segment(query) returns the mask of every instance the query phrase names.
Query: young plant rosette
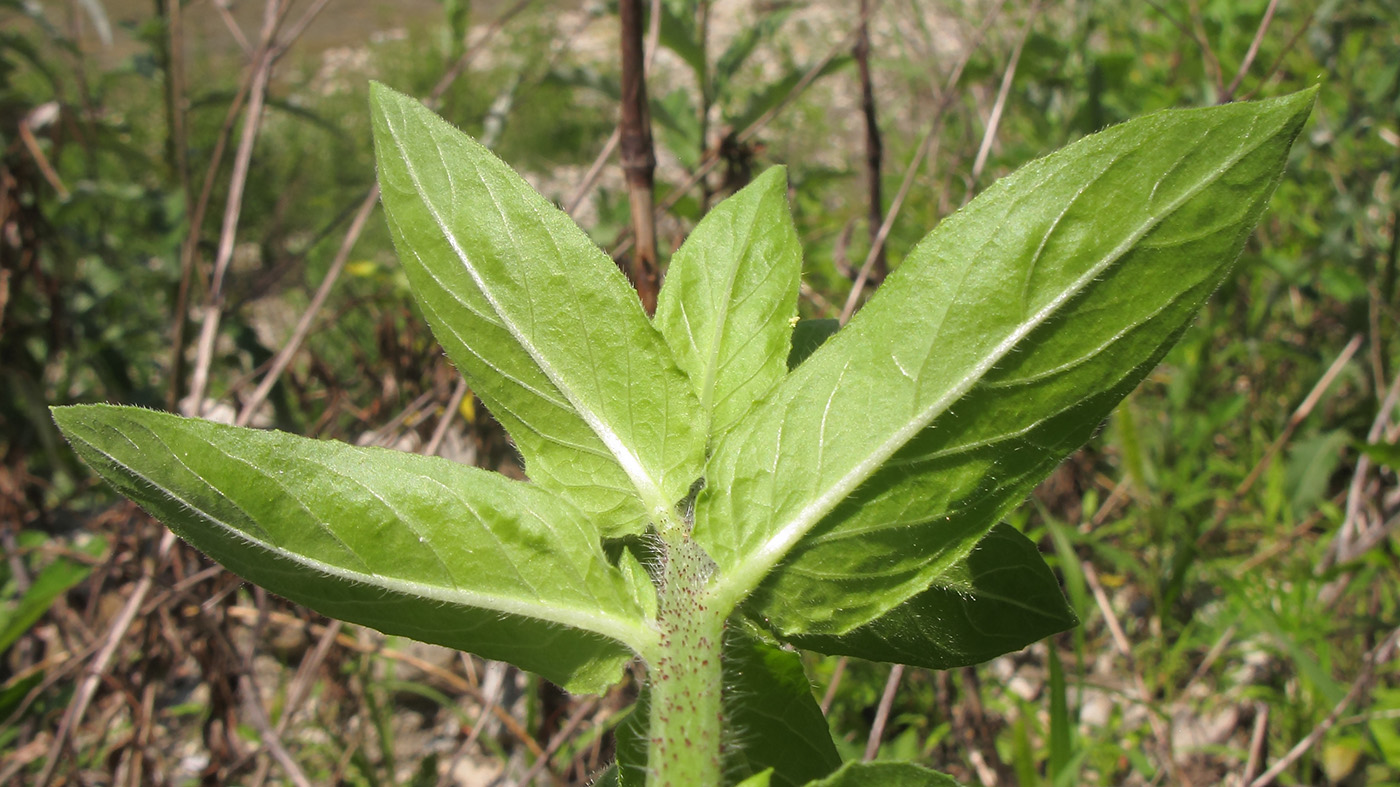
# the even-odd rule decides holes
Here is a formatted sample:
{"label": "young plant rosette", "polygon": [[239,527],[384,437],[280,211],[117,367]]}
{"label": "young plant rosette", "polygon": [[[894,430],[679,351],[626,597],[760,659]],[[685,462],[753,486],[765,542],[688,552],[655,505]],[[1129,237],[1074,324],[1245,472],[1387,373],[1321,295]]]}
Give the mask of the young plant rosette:
{"label": "young plant rosette", "polygon": [[54,417],[79,454],[106,479],[195,546],[250,581],[332,617],[510,662],[579,693],[604,692],[638,659],[648,675],[641,705],[619,735],[618,764],[602,777],[615,784],[941,785],[951,780],[913,765],[841,763],[796,654],[790,647],[937,669],[976,664],[1072,626],[1077,621],[1033,543],[1000,520],[1151,370],[1230,270],[1265,207],[1314,98],[1311,91],[1269,101],[1154,114],[1085,138],[1004,178],[929,233],[847,326],[795,320],[802,254],[786,200],[785,171],[775,167],[707,214],[672,258],[653,320],[612,261],[571,221],[493,155],[410,98],[375,84],[371,98],[384,211],[420,307],[452,361],[513,438],[530,480],[526,483],[449,461],[103,405],[54,408]]}

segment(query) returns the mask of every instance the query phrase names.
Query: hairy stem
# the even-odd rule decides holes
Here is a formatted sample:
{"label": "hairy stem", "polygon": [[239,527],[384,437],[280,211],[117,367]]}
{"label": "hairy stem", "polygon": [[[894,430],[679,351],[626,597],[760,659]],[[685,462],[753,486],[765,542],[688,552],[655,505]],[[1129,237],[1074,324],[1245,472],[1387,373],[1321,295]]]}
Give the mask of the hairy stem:
{"label": "hairy stem", "polygon": [[705,585],[714,565],[700,547],[686,535],[668,539],[660,598],[659,619],[662,629],[660,653],[650,668],[651,700],[650,706],[647,787],[720,784],[720,744],[722,728],[722,703],[721,653],[725,615],[705,594]]}

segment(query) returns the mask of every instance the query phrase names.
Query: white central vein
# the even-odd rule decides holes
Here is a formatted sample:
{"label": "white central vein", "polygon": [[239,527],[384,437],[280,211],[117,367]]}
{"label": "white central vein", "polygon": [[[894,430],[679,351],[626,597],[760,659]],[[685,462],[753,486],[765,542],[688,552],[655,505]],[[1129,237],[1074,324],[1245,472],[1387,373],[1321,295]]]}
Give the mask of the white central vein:
{"label": "white central vein", "polygon": [[[141,481],[214,528],[246,544],[323,575],[354,584],[371,586],[405,595],[492,612],[531,618],[601,635],[623,644],[637,652],[644,652],[650,645],[652,638],[645,628],[631,621],[606,614],[604,610],[582,608],[549,602],[542,598],[530,600],[477,589],[451,588],[378,573],[366,564],[368,571],[359,571],[287,549],[222,520],[93,443],[84,440],[92,450],[106,458],[128,475]],[[220,491],[182,461],[174,451],[166,449],[172,458],[216,491]],[[283,487],[291,499],[297,501],[312,518],[325,525],[325,520],[310,511],[295,494]],[[270,482],[279,483],[273,476],[264,475]]]}
{"label": "white central vein", "polygon": [[[578,415],[605,445],[631,480],[640,496],[653,509],[666,504],[658,483],[648,472],[639,457],[628,447],[619,434],[591,407],[579,397],[567,378],[549,359],[547,354],[536,345],[493,291],[427,193],[411,158],[401,141],[399,131],[390,125],[391,137],[422,204],[481,293],[508,332],[572,406]],[[488,187],[488,192],[499,216],[505,217],[505,211]]]}
{"label": "white central vein", "polygon": [[1254,144],[1245,146],[1211,173],[1147,219],[1054,297],[1014,329],[942,395],[920,410],[908,421],[778,527],[761,545],[747,554],[733,570],[722,577],[715,594],[736,601],[746,596],[808,531],[938,415],[964,395],[989,371],[1031,333],[1134,247],[1143,237],[1188,201],[1214,183],[1226,172],[1267,140],[1262,138]]}

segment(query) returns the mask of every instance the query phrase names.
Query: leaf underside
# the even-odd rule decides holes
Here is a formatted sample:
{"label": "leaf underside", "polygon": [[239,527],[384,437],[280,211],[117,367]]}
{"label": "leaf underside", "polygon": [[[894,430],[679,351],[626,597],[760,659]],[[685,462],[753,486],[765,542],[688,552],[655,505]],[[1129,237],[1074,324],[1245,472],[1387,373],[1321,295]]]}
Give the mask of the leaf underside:
{"label": "leaf underside", "polygon": [[586,512],[605,537],[641,533],[653,511],[677,504],[702,472],[705,421],[689,385],[619,269],[579,227],[491,153],[413,99],[376,83],[372,88],[374,133],[384,211],[414,293],[441,344],[483,401],[511,434],[532,481],[559,493]]}
{"label": "leaf underside", "polygon": [[951,669],[978,664],[1006,653],[1015,652],[1050,635],[1073,628],[1079,621],[1064,597],[1056,577],[1043,560],[1036,545],[1008,524],[997,524],[970,553],[936,578],[930,587],[871,622],[843,635],[794,635],[788,638],[795,646],[820,652],[933,669]]}
{"label": "leaf underside", "polygon": [[786,199],[785,168],[775,166],[707,213],[672,258],[658,301],[655,321],[682,370],[688,374],[702,411],[709,414],[711,436],[725,433],[785,376],[802,263],[801,247]]}
{"label": "leaf underside", "polygon": [[830,777],[809,783],[808,787],[960,787],[958,783],[950,777],[910,763],[882,762],[853,762],[847,764]]}
{"label": "leaf underside", "polygon": [[243,429],[136,408],[98,405],[54,408],[54,417],[79,454],[113,486],[148,510],[181,537],[244,578],[324,614],[401,635],[516,663],[576,692],[597,692],[616,682],[633,652],[649,643],[649,629],[621,574],[605,560],[594,532],[577,511],[530,485],[441,459],[298,437],[280,432]]}
{"label": "leaf underside", "polygon": [[694,535],[717,562],[721,597],[748,600],[747,610],[785,634],[843,634],[878,618],[924,590],[958,561],[1068,453],[1083,443],[1110,409],[1148,373],[1229,271],[1279,179],[1286,154],[1312,104],[1311,92],[1265,102],[1159,113],[1084,139],[1003,179],[941,225],[917,246],[856,317],[795,370],[718,444],[706,469],[707,485],[697,501]]}

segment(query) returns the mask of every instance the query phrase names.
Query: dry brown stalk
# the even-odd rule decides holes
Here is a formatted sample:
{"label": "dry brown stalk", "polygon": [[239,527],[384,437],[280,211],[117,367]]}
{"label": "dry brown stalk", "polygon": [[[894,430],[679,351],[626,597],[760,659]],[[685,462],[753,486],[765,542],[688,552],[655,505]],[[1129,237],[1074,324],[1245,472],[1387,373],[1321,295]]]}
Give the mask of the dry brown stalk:
{"label": "dry brown stalk", "polygon": [[988,14],[953,69],[938,97],[934,114],[919,146],[906,171],[896,194],[840,313],[839,320],[844,325],[854,313],[871,273],[876,258],[885,243],[912,186],[917,173],[936,146],[943,119],[956,96],[955,90],[968,63],[1005,5],[1005,0],[1000,0]]}
{"label": "dry brown stalk", "polygon": [[1257,56],[1259,49],[1277,10],[1278,0],[1270,0],[1258,26],[1254,37],[1233,79],[1221,95],[1219,103],[1228,103],[1232,99]]}
{"label": "dry brown stalk", "polygon": [[1270,768],[1250,783],[1249,787],[1267,787],[1294,762],[1309,750],[1333,727],[1348,708],[1365,694],[1378,668],[1393,657],[1400,634],[1400,629],[1396,629],[1368,654],[1359,673],[1352,683],[1347,693],[1333,708],[1323,720]]}
{"label": "dry brown stalk", "polygon": [[[1082,573],[1101,612],[1116,647],[1124,660],[1125,666],[1132,678],[1142,704],[1150,708],[1154,706],[1154,696],[1148,689],[1125,632],[1115,613],[1094,567],[1089,561],[1081,561]],[[1175,749],[1171,729],[1155,711],[1147,716],[1153,730],[1164,766],[1164,771],[1172,783],[1190,786],[1190,782],[1174,760]]]}
{"label": "dry brown stalk", "polygon": [[[152,590],[156,565],[144,573],[105,636],[101,648],[88,665],[75,691],[74,698],[65,711],[48,752],[47,759],[34,784],[38,787],[47,787],[75,730],[84,717],[98,687],[136,617],[136,613]],[[174,532],[166,531],[157,550],[157,565],[164,562],[175,544]]]}
{"label": "dry brown stalk", "polygon": [[971,178],[975,183],[980,178],[996,137],[1000,122],[1022,52],[1040,8],[1040,0],[1035,0],[1029,12],[1030,21],[1022,29],[1007,63],[990,116],[971,171]]}
{"label": "dry brown stalk", "polygon": [[864,752],[864,759],[868,761],[873,760],[877,755],[891,708],[905,669],[903,664],[893,664],[891,668],[880,699]]}
{"label": "dry brown stalk", "polygon": [[[308,306],[304,311],[291,335],[271,361],[270,367],[240,410],[237,420],[237,425],[247,425],[270,393],[308,337],[320,312],[344,269],[355,246],[378,202],[379,188],[377,183],[369,188],[358,209],[327,272]],[[447,90],[504,27],[507,21],[530,5],[533,0],[521,0],[497,17],[472,44],[468,46],[434,87],[425,103],[436,107]]]}
{"label": "dry brown stalk", "polygon": [[[868,229],[872,248],[876,247],[880,227],[883,223],[882,167],[883,147],[877,116],[877,110],[869,60],[870,50],[869,27],[870,11],[869,0],[860,0],[860,18],[856,42],[853,48],[853,56],[857,65],[861,89],[866,145],[866,171],[868,206]],[[878,244],[871,275],[878,284],[888,273],[885,250],[882,244]]]}
{"label": "dry brown stalk", "polygon": [[621,0],[619,5],[621,56],[621,110],[618,149],[628,189],[634,241],[628,273],[648,315],[654,313],[660,282],[657,264],[656,229],[654,206],[654,174],[656,162],[647,95],[643,48],[642,0]]}
{"label": "dry brown stalk", "polygon": [[1230,498],[1217,507],[1216,512],[1210,525],[1201,532],[1196,541],[1197,548],[1203,547],[1224,524],[1228,517],[1253,487],[1281,450],[1291,439],[1298,426],[1308,417],[1320,401],[1323,395],[1359,349],[1364,338],[1358,333],[1346,345],[1290,417],[1283,431],[1267,449],[1250,473],[1237,487]]}
{"label": "dry brown stalk", "polygon": [[[264,9],[264,20],[252,67],[251,87],[232,169],[210,285],[201,313],[201,330],[196,346],[196,356],[190,384],[190,415],[202,415],[216,340],[225,304],[224,282],[233,254],[253,150],[262,126],[263,111],[274,65],[291,41],[278,42],[278,31],[288,5],[282,0],[267,0]],[[318,3],[310,11],[316,11],[324,4]]]}

